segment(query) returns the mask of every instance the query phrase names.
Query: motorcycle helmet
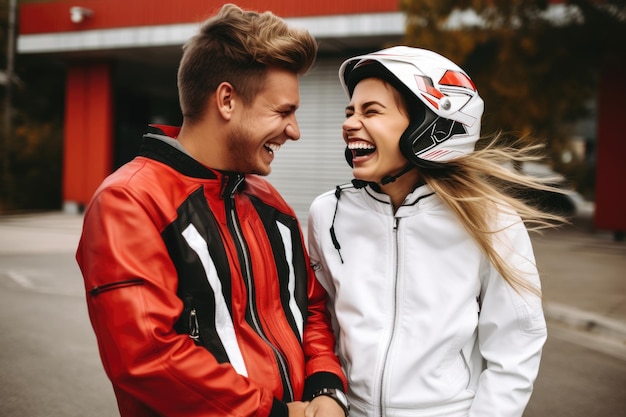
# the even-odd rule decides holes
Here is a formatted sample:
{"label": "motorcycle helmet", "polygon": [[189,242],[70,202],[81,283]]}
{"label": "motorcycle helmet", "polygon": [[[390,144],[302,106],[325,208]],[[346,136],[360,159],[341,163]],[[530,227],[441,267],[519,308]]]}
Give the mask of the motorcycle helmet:
{"label": "motorcycle helmet", "polygon": [[481,120],[484,104],[469,76],[458,66],[446,58],[432,51],[404,46],[396,46],[346,60],[339,68],[339,77],[343,88],[350,99],[357,83],[365,78],[374,77],[380,78],[390,83],[405,97],[410,115],[410,124],[400,139],[399,145],[402,153],[408,161],[417,166],[426,168],[441,167],[441,164],[472,152],[480,135]]}

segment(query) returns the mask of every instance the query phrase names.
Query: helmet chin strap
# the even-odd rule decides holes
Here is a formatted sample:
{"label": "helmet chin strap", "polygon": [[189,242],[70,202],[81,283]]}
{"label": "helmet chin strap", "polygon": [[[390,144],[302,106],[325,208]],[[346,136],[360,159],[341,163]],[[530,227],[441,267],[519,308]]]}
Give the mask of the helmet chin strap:
{"label": "helmet chin strap", "polygon": [[366,181],[357,179],[353,179],[352,182],[355,188],[362,188],[368,185],[383,186],[396,181],[400,177],[415,168],[417,167],[409,162],[398,174],[392,175],[388,175],[383,177],[379,183],[374,182],[370,181]]}
{"label": "helmet chin strap", "polygon": [[[384,176],[381,180],[379,184],[375,182],[356,179],[352,179],[352,184],[357,188],[363,188],[368,185],[373,185],[377,187],[386,185],[390,183],[394,182],[400,177],[418,166],[409,161],[406,166],[398,173],[395,175],[390,175]],[[344,153],[345,158],[350,167],[353,167],[352,153],[348,147],[346,147]]]}
{"label": "helmet chin strap", "polygon": [[393,176],[386,176],[381,179],[381,185],[385,185],[396,181],[398,178],[412,170],[416,166],[410,163],[409,163],[397,174]]}

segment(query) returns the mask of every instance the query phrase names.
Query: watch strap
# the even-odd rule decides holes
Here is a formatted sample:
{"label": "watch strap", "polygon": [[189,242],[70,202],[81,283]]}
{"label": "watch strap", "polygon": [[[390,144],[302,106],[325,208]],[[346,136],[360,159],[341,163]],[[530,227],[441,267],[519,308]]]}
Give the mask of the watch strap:
{"label": "watch strap", "polygon": [[[337,402],[340,406],[344,412],[346,417],[349,415],[350,407],[346,396],[343,392],[337,389],[333,388],[323,388],[313,393],[312,399],[321,396],[327,396],[331,398]],[[339,395],[337,392],[339,391]]]}

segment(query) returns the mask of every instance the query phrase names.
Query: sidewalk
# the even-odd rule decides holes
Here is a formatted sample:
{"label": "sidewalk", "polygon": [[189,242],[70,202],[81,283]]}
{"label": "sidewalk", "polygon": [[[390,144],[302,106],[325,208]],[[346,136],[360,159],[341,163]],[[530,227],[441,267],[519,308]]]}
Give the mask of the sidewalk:
{"label": "sidewalk", "polygon": [[59,212],[43,212],[45,213],[6,215],[0,215],[0,255],[35,253],[70,253],[76,250],[82,227],[82,215],[70,214]]}
{"label": "sidewalk", "polygon": [[[573,330],[585,332],[594,337],[608,338],[626,353],[626,242],[615,242],[610,233],[593,231],[591,218],[579,218],[571,225],[558,230],[551,230],[542,235],[531,234],[542,281],[545,314],[550,323]],[[70,214],[59,212],[45,212],[47,213],[0,216],[0,256],[29,253],[74,253],[82,228],[82,215]]]}
{"label": "sidewalk", "polygon": [[591,217],[575,218],[572,225],[565,226],[560,229],[547,231],[542,235],[532,234],[533,245],[542,283],[545,315],[549,322],[570,329],[585,332],[594,337],[609,339],[617,348],[622,350],[622,358],[626,352],[626,242],[614,241],[612,233],[594,230]]}

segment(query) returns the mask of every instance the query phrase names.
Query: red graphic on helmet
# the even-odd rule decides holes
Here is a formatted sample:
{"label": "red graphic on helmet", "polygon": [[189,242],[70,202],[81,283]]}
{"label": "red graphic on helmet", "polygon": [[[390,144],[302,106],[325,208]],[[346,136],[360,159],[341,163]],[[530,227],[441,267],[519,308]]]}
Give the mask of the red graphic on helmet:
{"label": "red graphic on helmet", "polygon": [[[434,86],[431,79],[427,77],[415,74],[417,75],[414,75],[416,83],[420,91],[427,94],[422,94],[422,97],[432,104],[435,108],[439,108],[438,100],[440,100],[444,95],[438,90]],[[435,97],[437,101],[431,99],[428,95]]]}
{"label": "red graphic on helmet", "polygon": [[456,71],[451,70],[447,70],[441,79],[439,83],[440,85],[444,85],[458,87],[466,88],[471,90],[475,92],[476,88],[474,84],[471,80],[466,74]]}
{"label": "red graphic on helmet", "polygon": [[[445,96],[444,94],[435,87],[430,77],[418,75],[416,74],[414,77],[419,90],[423,92],[422,97],[437,109],[439,109],[439,100]],[[469,77],[465,74],[459,71],[447,70],[439,81],[439,85],[446,86],[465,88],[476,92],[476,87]],[[436,99],[435,101],[432,97]]]}

